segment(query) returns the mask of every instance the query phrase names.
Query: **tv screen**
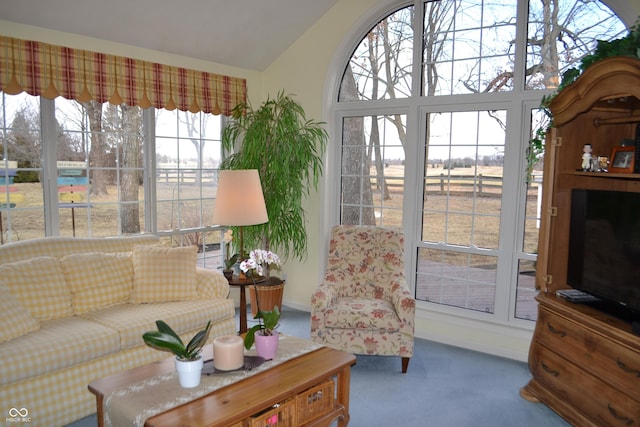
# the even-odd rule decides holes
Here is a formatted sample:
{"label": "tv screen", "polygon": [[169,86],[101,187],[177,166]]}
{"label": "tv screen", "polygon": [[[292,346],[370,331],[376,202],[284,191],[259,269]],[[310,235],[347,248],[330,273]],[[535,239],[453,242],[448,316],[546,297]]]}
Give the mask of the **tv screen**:
{"label": "tv screen", "polygon": [[572,195],[567,282],[572,287],[626,308],[636,317],[640,310],[640,193],[574,189]]}

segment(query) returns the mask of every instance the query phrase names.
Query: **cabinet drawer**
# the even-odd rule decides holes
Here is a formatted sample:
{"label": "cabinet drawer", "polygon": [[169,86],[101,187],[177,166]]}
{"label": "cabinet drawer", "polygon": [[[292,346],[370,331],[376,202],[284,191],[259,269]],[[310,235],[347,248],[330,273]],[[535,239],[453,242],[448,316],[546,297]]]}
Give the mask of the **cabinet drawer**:
{"label": "cabinet drawer", "polygon": [[556,395],[571,405],[577,408],[587,417],[592,419],[598,426],[635,427],[640,426],[640,403],[631,399],[626,395],[588,373],[590,366],[585,365],[587,370],[582,369],[542,345],[536,345],[532,350],[530,364],[533,376],[539,381],[544,384]]}
{"label": "cabinet drawer", "polygon": [[636,400],[640,402],[640,354],[570,320],[540,307],[539,316],[537,323],[536,340],[579,366],[588,367],[588,371],[600,379],[625,392]]}

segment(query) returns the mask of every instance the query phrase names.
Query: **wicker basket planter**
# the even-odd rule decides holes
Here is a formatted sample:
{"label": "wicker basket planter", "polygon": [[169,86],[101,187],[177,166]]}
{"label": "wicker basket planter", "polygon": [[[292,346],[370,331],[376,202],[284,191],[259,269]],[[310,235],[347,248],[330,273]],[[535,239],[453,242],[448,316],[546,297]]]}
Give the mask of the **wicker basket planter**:
{"label": "wicker basket planter", "polygon": [[[249,287],[249,291],[251,303],[251,309],[252,315],[254,318],[258,311],[258,302],[259,300],[260,310],[265,311],[272,311],[274,306],[276,305],[281,309],[282,305],[285,282],[280,279],[272,277],[266,281],[270,283],[262,283],[250,286]],[[256,291],[257,295],[258,300],[256,300]]]}

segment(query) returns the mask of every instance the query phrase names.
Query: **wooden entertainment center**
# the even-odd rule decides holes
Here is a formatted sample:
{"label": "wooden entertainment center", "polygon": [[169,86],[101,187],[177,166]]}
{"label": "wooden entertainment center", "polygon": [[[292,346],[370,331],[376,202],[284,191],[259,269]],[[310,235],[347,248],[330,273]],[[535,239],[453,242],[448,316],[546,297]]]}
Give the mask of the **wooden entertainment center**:
{"label": "wooden entertainment center", "polygon": [[543,402],[573,425],[580,426],[640,426],[640,337],[632,331],[631,323],[587,305],[568,302],[555,294],[557,290],[571,288],[567,283],[567,269],[572,189],[640,192],[640,173],[579,172],[584,144],[592,144],[594,156],[609,156],[622,139],[635,139],[636,125],[640,123],[640,60],[627,57],[612,57],[591,66],[571,85],[563,89],[550,104],[554,125],[547,138],[545,150],[543,200],[536,279],[538,290],[539,314],[529,354],[529,365],[533,378],[521,391],[521,396],[527,400]]}

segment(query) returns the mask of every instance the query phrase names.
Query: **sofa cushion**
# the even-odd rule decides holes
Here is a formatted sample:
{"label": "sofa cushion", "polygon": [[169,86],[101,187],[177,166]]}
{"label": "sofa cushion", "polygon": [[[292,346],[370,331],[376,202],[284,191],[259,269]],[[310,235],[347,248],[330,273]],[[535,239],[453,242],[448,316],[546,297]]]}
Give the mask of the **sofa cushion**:
{"label": "sofa cushion", "polygon": [[215,323],[234,316],[233,300],[229,299],[217,300],[213,299],[149,304],[124,304],[83,314],[82,317],[117,330],[120,336],[120,347],[124,349],[144,345],[142,338],[143,333],[152,330],[156,330],[156,320],[163,320],[173,328],[179,335],[192,330],[205,328],[208,319]]}
{"label": "sofa cushion", "polygon": [[74,314],[80,314],[90,311],[126,302],[128,301],[131,293],[133,278],[133,267],[131,253],[86,253],[68,255],[62,258],[61,262],[67,282],[71,289]]}
{"label": "sofa cushion", "polygon": [[58,258],[50,257],[37,257],[33,259],[0,265],[0,276],[10,291],[29,311],[32,316],[41,321],[55,319],[73,315],[71,291],[66,282],[64,274]]}
{"label": "sofa cushion", "polygon": [[196,280],[197,246],[170,248],[159,246],[138,246],[133,249],[133,267],[134,271],[133,282],[133,289],[130,301],[134,304],[192,300],[197,299]]}
{"label": "sofa cushion", "polygon": [[119,339],[116,331],[103,325],[80,318],[71,316],[64,318],[41,322],[39,331],[33,332],[0,344],[0,385],[6,384],[48,373],[98,358],[119,351]]}
{"label": "sofa cushion", "polygon": [[30,332],[37,331],[40,327],[39,322],[34,319],[26,308],[24,308],[17,298],[9,291],[7,287],[0,283],[0,343],[8,341],[26,334]]}

